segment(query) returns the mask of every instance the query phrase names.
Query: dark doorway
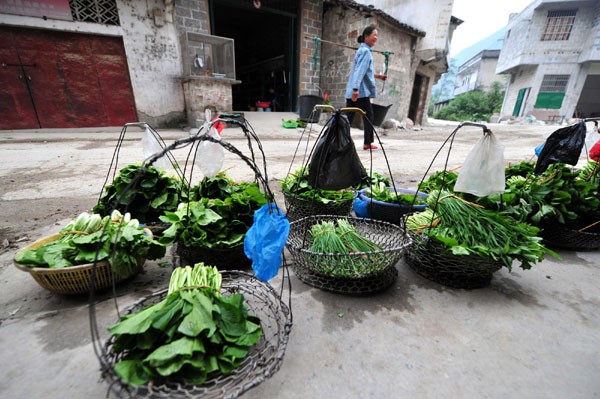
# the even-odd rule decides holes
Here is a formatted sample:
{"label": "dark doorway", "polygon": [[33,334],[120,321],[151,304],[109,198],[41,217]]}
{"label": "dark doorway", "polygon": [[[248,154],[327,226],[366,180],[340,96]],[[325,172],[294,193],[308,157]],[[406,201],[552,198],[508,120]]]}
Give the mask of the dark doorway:
{"label": "dark doorway", "polygon": [[588,75],[586,79],[577,104],[574,116],[578,118],[587,118],[600,116],[600,75]]}
{"label": "dark doorway", "polygon": [[425,76],[421,75],[417,73],[415,76],[411,98],[409,108],[408,117],[416,124],[421,124],[423,115],[429,82],[429,78]]}
{"label": "dark doorway", "polygon": [[235,56],[236,78],[243,83],[233,86],[233,109],[237,111],[247,111],[256,110],[258,102],[269,102],[272,111],[293,111],[295,105],[293,100],[296,96],[297,78],[297,56],[296,52],[297,24],[297,12],[299,6],[297,1],[273,2],[271,9],[268,2],[263,1],[260,9],[253,7],[252,2],[221,0],[210,0],[212,35],[233,38],[235,42]]}

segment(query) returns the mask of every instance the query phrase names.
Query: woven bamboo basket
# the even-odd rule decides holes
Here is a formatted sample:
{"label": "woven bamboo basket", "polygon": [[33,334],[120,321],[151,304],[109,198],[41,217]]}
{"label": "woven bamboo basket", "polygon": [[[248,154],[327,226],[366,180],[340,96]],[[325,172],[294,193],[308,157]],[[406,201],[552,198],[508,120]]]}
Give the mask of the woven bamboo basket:
{"label": "woven bamboo basket", "polygon": [[[89,292],[93,263],[91,263],[58,269],[42,268],[31,268],[13,261],[14,265],[20,270],[29,273],[40,286],[54,293],[61,294],[84,294]],[[95,274],[95,278],[94,289],[98,291],[111,287],[114,278],[116,283],[123,281],[137,274],[141,269],[146,259],[140,258],[138,261],[138,266],[130,276],[124,277],[120,277],[113,273],[109,264],[106,260],[98,262]],[[36,249],[50,242],[55,241],[60,238],[60,234],[56,234],[43,238],[21,249],[15,256],[16,257],[23,251],[30,249]]]}

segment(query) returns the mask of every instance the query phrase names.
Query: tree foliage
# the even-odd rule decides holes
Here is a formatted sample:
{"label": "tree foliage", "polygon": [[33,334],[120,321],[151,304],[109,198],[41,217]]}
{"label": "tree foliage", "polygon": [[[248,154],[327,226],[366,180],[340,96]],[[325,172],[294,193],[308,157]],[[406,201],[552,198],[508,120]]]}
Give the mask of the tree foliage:
{"label": "tree foliage", "polygon": [[473,121],[489,121],[492,114],[500,111],[504,96],[504,91],[501,90],[501,84],[495,81],[488,92],[472,91],[462,94],[456,97],[445,107],[436,113],[434,117],[437,119],[460,121],[472,120]]}

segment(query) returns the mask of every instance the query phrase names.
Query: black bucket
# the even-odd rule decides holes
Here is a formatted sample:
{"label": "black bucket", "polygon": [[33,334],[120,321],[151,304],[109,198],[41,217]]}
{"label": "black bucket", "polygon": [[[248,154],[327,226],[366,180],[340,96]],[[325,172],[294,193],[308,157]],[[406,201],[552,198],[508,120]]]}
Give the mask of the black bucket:
{"label": "black bucket", "polygon": [[379,126],[382,124],[389,109],[393,104],[387,105],[389,106],[384,106],[376,104],[372,104],[373,112],[374,113],[373,122],[372,122],[374,126]]}
{"label": "black bucket", "polygon": [[[314,123],[318,122],[320,115],[321,110],[316,110],[313,115],[312,111],[315,105],[321,104],[325,103],[323,97],[318,96],[314,95],[303,95],[299,97],[299,116],[300,120],[305,122]],[[312,113],[312,118],[310,117]]]}

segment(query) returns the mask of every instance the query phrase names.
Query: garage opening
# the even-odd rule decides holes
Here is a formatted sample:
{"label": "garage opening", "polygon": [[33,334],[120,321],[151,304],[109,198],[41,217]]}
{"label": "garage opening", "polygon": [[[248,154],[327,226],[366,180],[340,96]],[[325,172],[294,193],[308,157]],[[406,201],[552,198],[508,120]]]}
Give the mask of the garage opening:
{"label": "garage opening", "polygon": [[577,104],[574,116],[578,118],[600,117],[600,75],[589,74],[586,79]]}
{"label": "garage opening", "polygon": [[237,77],[242,83],[232,87],[233,109],[237,111],[254,111],[258,108],[268,108],[272,111],[295,111],[295,100],[297,93],[297,15],[300,8],[298,1],[279,0],[247,1],[210,0],[212,35],[233,38],[235,42],[235,65]]}

